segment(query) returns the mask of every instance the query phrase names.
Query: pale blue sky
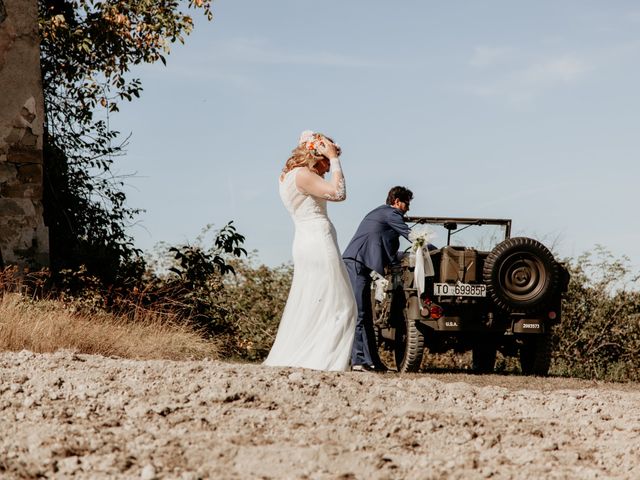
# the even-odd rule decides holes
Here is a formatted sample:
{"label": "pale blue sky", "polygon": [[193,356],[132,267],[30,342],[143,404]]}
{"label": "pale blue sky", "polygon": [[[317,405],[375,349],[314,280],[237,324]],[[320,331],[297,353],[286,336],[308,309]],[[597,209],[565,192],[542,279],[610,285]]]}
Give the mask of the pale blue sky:
{"label": "pale blue sky", "polygon": [[364,214],[384,201],[388,188],[399,183],[413,189],[415,196],[410,215],[475,216],[513,219],[513,234],[536,237],[564,256],[576,256],[600,243],[617,255],[628,254],[640,266],[640,223],[636,212],[640,178],[640,3],[632,1],[430,1],[324,0],[216,0],[214,22],[198,21],[194,33],[168,57],[168,66],[142,66],[133,72],[143,80],[144,95],[110,119],[113,127],[133,134],[127,156],[116,161],[119,173],[138,172],[129,182],[129,205],[147,209],[132,232],[138,246],[146,251],[159,241],[176,243],[193,240],[207,223],[220,227],[232,219],[264,264],[274,265],[290,260],[293,226],[278,197],[277,176],[302,130],[311,129],[331,134],[341,145],[348,190],[347,202],[332,204],[329,211],[343,249]]}

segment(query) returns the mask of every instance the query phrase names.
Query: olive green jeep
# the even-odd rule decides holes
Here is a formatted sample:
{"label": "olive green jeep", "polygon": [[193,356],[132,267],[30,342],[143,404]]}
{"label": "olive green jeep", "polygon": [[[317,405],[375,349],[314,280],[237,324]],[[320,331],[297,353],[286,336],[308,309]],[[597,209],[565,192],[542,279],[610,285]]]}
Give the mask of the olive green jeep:
{"label": "olive green jeep", "polygon": [[388,368],[403,372],[417,371],[421,364],[425,347],[434,354],[452,350],[458,352],[472,351],[472,367],[475,372],[485,373],[494,371],[497,350],[506,356],[519,356],[521,369],[524,374],[546,375],[549,369],[551,354],[551,328],[560,320],[562,295],[567,289],[570,275],[564,265],[556,260],[551,252],[539,241],[524,237],[510,238],[512,220],[471,218],[407,217],[407,222],[413,225],[413,230],[424,228],[440,230],[446,235],[446,245],[439,248],[430,247],[428,253],[434,268],[434,276],[425,277],[425,291],[419,296],[414,277],[414,257],[408,253],[398,265],[388,268],[381,292],[371,288],[375,330],[382,359]]}

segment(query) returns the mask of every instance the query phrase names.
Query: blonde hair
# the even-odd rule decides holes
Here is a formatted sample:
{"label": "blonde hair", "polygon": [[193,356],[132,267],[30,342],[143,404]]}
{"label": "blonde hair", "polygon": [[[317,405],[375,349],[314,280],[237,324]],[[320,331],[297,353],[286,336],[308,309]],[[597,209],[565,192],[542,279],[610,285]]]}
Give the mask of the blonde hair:
{"label": "blonde hair", "polygon": [[288,158],[282,171],[282,175],[284,175],[293,169],[305,166],[316,173],[318,173],[315,168],[316,163],[324,159],[328,161],[328,159],[323,155],[314,155],[311,150],[308,149],[304,143],[294,148],[290,157]]}
{"label": "blonde hair", "polygon": [[[303,167],[305,166],[315,173],[320,174],[315,167],[318,162],[324,160],[328,162],[330,160],[326,156],[318,153],[317,151],[309,141],[303,141],[295,148],[294,148],[291,155],[286,162],[281,174],[282,177],[295,168]],[[317,132],[306,131],[302,134],[309,133],[312,139],[320,140],[324,138],[335,145],[339,156],[341,152],[340,146],[336,145],[332,138]]]}

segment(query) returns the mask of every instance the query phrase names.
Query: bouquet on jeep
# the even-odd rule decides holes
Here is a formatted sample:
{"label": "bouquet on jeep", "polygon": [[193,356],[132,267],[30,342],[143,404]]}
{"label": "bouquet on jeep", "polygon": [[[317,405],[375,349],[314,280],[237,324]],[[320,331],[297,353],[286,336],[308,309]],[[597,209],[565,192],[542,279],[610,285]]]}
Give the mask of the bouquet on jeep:
{"label": "bouquet on jeep", "polygon": [[414,286],[417,290],[420,297],[425,290],[425,277],[430,277],[434,276],[434,269],[428,249],[429,240],[433,238],[434,234],[428,230],[421,229],[420,231],[412,229],[409,235],[409,239],[412,243],[412,249],[415,253]]}

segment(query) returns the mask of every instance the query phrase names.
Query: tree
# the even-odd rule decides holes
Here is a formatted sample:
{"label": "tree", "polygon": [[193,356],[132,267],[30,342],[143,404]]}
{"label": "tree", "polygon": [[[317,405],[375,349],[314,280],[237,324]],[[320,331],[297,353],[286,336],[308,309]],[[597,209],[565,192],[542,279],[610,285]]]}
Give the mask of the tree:
{"label": "tree", "polygon": [[44,190],[45,220],[50,229],[52,266],[54,271],[64,268],[77,268],[82,265],[108,283],[121,282],[140,273],[143,263],[126,229],[140,211],[127,206],[122,180],[112,174],[113,159],[124,153],[128,138],[121,139],[120,134],[109,127],[109,115],[117,111],[120,101],[129,101],[141,95],[142,87],[141,80],[130,76],[131,67],[143,63],[166,62],[165,56],[170,52],[170,46],[177,41],[182,43],[194,26],[189,10],[200,10],[208,20],[212,19],[211,0],[39,0],[42,75],[45,101]]}

